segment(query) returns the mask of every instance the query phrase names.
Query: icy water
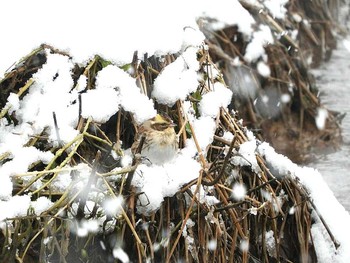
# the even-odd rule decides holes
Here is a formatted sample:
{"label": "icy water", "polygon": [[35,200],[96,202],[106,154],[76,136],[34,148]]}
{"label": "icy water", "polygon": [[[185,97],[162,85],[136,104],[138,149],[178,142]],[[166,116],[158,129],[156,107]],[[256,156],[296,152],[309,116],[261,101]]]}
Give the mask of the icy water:
{"label": "icy water", "polygon": [[313,167],[319,170],[340,203],[345,207],[347,211],[350,211],[350,37],[338,41],[338,48],[333,53],[331,60],[323,65],[318,69],[313,71],[316,77],[318,86],[323,95],[321,95],[321,101],[328,109],[337,111],[343,113],[347,113],[342,122],[342,133],[344,142],[338,151],[327,155],[318,155],[316,161],[307,165]]}

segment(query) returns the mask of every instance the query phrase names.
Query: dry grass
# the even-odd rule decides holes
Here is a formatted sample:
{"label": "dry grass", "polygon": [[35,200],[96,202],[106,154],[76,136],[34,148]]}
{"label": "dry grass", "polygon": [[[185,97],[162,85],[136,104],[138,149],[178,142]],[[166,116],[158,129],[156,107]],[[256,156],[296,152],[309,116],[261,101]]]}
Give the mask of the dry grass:
{"label": "dry grass", "polygon": [[[183,186],[176,195],[165,199],[158,211],[146,216],[135,213],[138,196],[129,184],[137,165],[115,172],[114,168],[121,166],[119,160],[111,156],[111,151],[120,156],[133,143],[136,125],[131,114],[120,109],[107,123],[99,124],[89,119],[80,118],[77,128],[80,132],[70,143],[53,148],[44,132],[31,138],[25,145],[54,153],[54,157],[49,164],[33,163],[28,173],[14,176],[14,195],[32,194],[32,201],[44,195],[55,204],[40,215],[34,215],[30,210],[27,216],[6,219],[6,227],[0,232],[0,262],[114,262],[113,249],[120,246],[129,255],[131,262],[180,262],[317,262],[310,230],[313,220],[310,213],[317,210],[303,186],[294,178],[287,174],[274,175],[269,169],[263,158],[257,154],[256,158],[259,165],[259,172],[253,172],[250,166],[235,166],[231,161],[242,143],[247,141],[245,124],[256,130],[263,129],[256,135],[275,143],[276,131],[284,127],[282,142],[290,141],[298,156],[310,150],[310,146],[319,140],[333,143],[339,139],[339,128],[334,116],[330,114],[326,128],[321,132],[315,129],[314,121],[316,110],[320,105],[315,86],[309,73],[305,57],[321,45],[325,54],[334,47],[334,39],[330,32],[330,19],[324,12],[323,17],[314,18],[312,28],[302,27],[298,46],[295,40],[285,35],[276,44],[267,46],[268,64],[271,70],[271,76],[264,80],[256,74],[256,65],[244,65],[254,79],[258,91],[263,94],[270,88],[276,90],[278,94],[289,93],[292,100],[279,110],[278,118],[269,118],[259,115],[252,100],[237,96],[230,106],[238,110],[237,114],[222,108],[216,118],[216,130],[214,140],[203,155],[199,152],[199,161],[202,167],[197,179]],[[197,54],[205,80],[198,86],[198,90],[188,98],[196,110],[202,95],[211,90],[214,82],[230,82],[229,77],[232,72],[231,58],[239,56],[242,60],[247,43],[235,28],[228,28],[219,32],[208,32],[209,53],[205,48]],[[0,83],[0,116],[16,126],[15,114],[10,115],[5,105],[10,92],[25,96],[33,82],[32,76],[46,61],[44,49],[49,48],[51,52],[67,55],[49,46],[42,46],[23,59]],[[149,96],[155,79],[164,67],[175,59],[176,55],[167,55],[161,60],[155,57],[146,57],[139,64],[136,54],[128,67],[134,67],[133,76],[142,92]],[[91,168],[85,189],[76,190],[74,183],[65,191],[51,192],[49,186],[59,173],[66,171],[74,178],[80,172],[73,169],[67,170],[67,164],[74,168],[80,162]],[[196,134],[183,111],[182,102],[178,101],[172,108],[156,104],[156,109],[167,113],[177,124],[181,148],[187,138],[192,137],[196,142]],[[87,201],[84,197],[89,193],[97,193],[105,198],[122,196],[125,202],[119,215],[115,217],[105,216],[98,208],[102,200],[94,200],[96,205],[87,211]],[[80,75],[87,76],[87,89],[94,89],[97,72],[111,63],[97,56],[84,69],[77,65],[72,72],[72,77],[76,84]],[[88,219],[99,219],[104,222],[99,232],[81,238],[72,230]],[[242,1],[246,8],[262,23],[267,24],[277,32],[282,33],[287,25],[271,18],[268,14],[260,12]],[[232,188],[237,183],[246,185],[247,191],[244,200],[236,201],[232,196]],[[216,205],[199,202],[197,193],[203,190],[220,200]],[[321,12],[315,12],[301,1],[291,1],[291,10],[304,10],[307,15]],[[219,67],[223,74],[223,79],[211,77],[209,67]],[[10,161],[10,152],[0,156],[0,165]],[[228,131],[235,135],[233,141],[227,141],[221,136]],[[37,181],[43,182],[42,187],[34,191],[29,187]],[[320,1],[314,1],[307,4],[318,5]],[[244,126],[238,119],[244,117]],[[330,230],[329,235],[337,246]],[[23,179],[32,175],[31,181]]]}
{"label": "dry grass", "polygon": [[[204,154],[198,153],[202,169],[197,179],[185,185],[175,196],[165,199],[159,210],[148,216],[137,214],[135,208],[138,197],[132,187],[126,186],[136,167],[132,166],[117,172],[111,171],[120,165],[110,154],[112,149],[121,156],[123,151],[119,142],[123,141],[125,148],[129,147],[133,141],[136,126],[131,115],[121,110],[102,126],[89,119],[80,118],[77,129],[81,132],[71,142],[58,148],[51,148],[44,133],[29,140],[27,144],[38,148],[52,151],[55,155],[49,164],[34,163],[28,173],[14,176],[15,196],[31,192],[33,200],[41,196],[49,197],[55,204],[49,209],[37,217],[28,210],[28,216],[8,219],[8,226],[14,226],[1,232],[0,241],[3,248],[0,254],[1,261],[37,262],[49,260],[53,262],[97,262],[113,262],[112,251],[116,244],[120,244],[133,262],[145,262],[147,258],[153,262],[177,262],[181,260],[188,262],[290,262],[306,261],[317,262],[310,234],[312,205],[304,188],[293,178],[288,175],[273,175],[260,155],[256,156],[261,171],[256,173],[248,166],[235,166],[231,161],[242,143],[247,142],[246,129],[233,114],[222,108],[216,117],[217,128],[213,142]],[[90,234],[86,237],[78,237],[72,231],[72,226],[81,224],[84,220],[104,217],[98,210],[99,200],[95,200],[96,207],[86,212],[87,200],[81,197],[92,192],[100,192],[105,198],[123,196],[125,202],[119,217],[105,217],[103,226],[97,234]],[[65,170],[67,163],[73,167],[81,162],[87,164],[91,169],[85,188],[76,191],[73,184],[63,192],[51,192],[49,186],[56,176]],[[133,76],[147,95],[150,91],[153,81],[163,66],[154,58],[149,58],[139,64]],[[196,140],[196,134],[187,119],[180,101],[171,108],[161,105],[156,105],[158,110],[166,111],[179,126],[180,147],[189,136]],[[1,85],[8,85],[16,80],[11,92],[18,90],[20,97],[24,95],[31,83],[30,73],[33,69],[33,65],[29,63],[20,73],[12,72],[2,81]],[[109,63],[97,56],[86,68],[78,68],[72,73],[75,80],[82,74],[88,76],[88,87],[94,88],[96,73]],[[202,95],[211,90],[214,82],[223,81],[206,74],[206,79],[199,86],[195,96]],[[246,185],[247,192],[244,200],[236,201],[232,196],[232,187],[237,183]],[[197,193],[204,190],[220,200],[216,205],[199,202]],[[203,49],[198,55],[203,73],[208,66],[215,67],[207,51]],[[234,140],[227,141],[221,137],[226,130],[234,134]],[[3,108],[2,115],[15,124],[16,119]],[[37,181],[44,182],[41,188],[33,191],[29,187]],[[39,49],[28,57],[27,62],[34,56],[41,56],[43,50]],[[7,163],[9,155],[4,154],[0,160],[2,164]],[[194,108],[198,108],[199,100],[191,98]],[[70,173],[73,178],[77,175],[77,171],[71,168]],[[34,176],[29,182],[21,179],[26,176]],[[176,57],[168,55],[165,60],[171,62]],[[242,248],[249,244],[249,250]],[[102,250],[101,241],[106,249]],[[42,56],[42,64],[46,60]]]}
{"label": "dry grass", "polygon": [[[283,153],[297,163],[302,163],[312,160],[312,151],[328,150],[335,149],[341,140],[339,123],[336,117],[338,113],[330,112],[325,129],[318,130],[315,123],[318,108],[323,107],[319,99],[319,93],[314,78],[310,73],[310,69],[329,59],[333,50],[336,46],[336,40],[335,31],[345,32],[337,23],[336,18],[332,18],[332,11],[336,11],[334,5],[329,7],[322,1],[313,1],[310,5],[301,0],[299,1],[291,1],[288,5],[288,13],[283,21],[274,19],[268,14],[241,0],[243,5],[254,17],[259,24],[268,26],[274,35],[274,44],[266,45],[267,64],[271,72],[270,77],[262,77],[257,68],[258,62],[250,63],[245,60],[244,55],[249,42],[245,38],[235,27],[229,27],[217,32],[213,32],[204,28],[207,38],[207,43],[210,48],[210,54],[214,62],[219,65],[226,81],[234,92],[233,108],[238,111],[247,127],[258,132],[260,139],[269,141],[279,153]],[[281,96],[286,94],[290,96],[290,102],[277,104]],[[237,56],[243,62],[243,66],[236,67],[232,62]],[[309,24],[295,21],[294,15],[299,15],[301,19],[307,19]],[[265,95],[270,98],[268,103],[262,102]],[[293,30],[298,32],[296,38],[292,38]],[[340,4],[336,0],[332,5]],[[298,150],[294,152],[295,144]]]}

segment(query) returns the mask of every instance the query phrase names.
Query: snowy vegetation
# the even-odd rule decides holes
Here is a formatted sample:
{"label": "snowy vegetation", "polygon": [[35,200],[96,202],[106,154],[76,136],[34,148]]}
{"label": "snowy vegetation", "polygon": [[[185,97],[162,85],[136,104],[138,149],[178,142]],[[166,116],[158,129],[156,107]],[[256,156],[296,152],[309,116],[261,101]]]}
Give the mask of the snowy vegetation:
{"label": "snowy vegetation", "polygon": [[[218,64],[213,62],[208,35],[233,26],[246,44],[244,53],[227,59],[235,67],[242,68],[247,64],[256,65],[256,75],[267,80],[272,74],[266,49],[282,37],[286,40],[290,49],[298,49],[291,44],[299,42],[294,29],[279,32],[279,22],[291,17],[308,28],[308,21],[289,9],[287,0],[271,1],[248,1],[226,0],[219,4],[209,1],[194,1],[189,8],[187,1],[170,6],[162,1],[116,4],[103,1],[97,4],[89,1],[61,2],[53,10],[40,0],[41,16],[32,16],[27,25],[30,29],[19,36],[10,39],[0,51],[0,73],[3,77],[0,84],[11,92],[1,92],[2,108],[0,115],[0,195],[1,259],[25,261],[29,258],[51,261],[71,262],[78,258],[84,261],[95,260],[100,256],[106,261],[179,261],[201,262],[205,259],[218,262],[237,261],[247,262],[250,257],[259,260],[289,260],[317,262],[350,262],[349,222],[350,216],[334,197],[319,172],[311,168],[298,166],[246,128],[239,114],[231,105],[236,91],[229,87]],[[130,153],[130,147],[139,124],[154,116],[158,112],[166,112],[177,125],[180,148],[175,159],[160,166],[137,158]],[[6,5],[7,12],[24,18],[33,3],[14,1]],[[322,131],[326,127],[328,111],[320,105],[314,110],[316,127]],[[276,28],[259,23],[252,14],[257,10]],[[292,96],[285,92],[277,100],[281,105],[288,104]],[[1,24],[21,22],[1,17]],[[247,98],[256,92],[251,86]],[[307,87],[308,95],[315,98]],[[45,28],[38,27],[45,21]],[[23,56],[17,63],[12,61]]]}

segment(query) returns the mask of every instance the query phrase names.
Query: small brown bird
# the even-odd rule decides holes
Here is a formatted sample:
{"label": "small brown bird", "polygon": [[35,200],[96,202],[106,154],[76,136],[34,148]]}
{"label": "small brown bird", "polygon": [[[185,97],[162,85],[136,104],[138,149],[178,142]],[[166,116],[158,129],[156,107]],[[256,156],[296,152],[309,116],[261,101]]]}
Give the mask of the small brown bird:
{"label": "small brown bird", "polygon": [[141,156],[145,157],[153,164],[160,165],[172,160],[176,155],[178,148],[178,142],[174,126],[177,126],[173,122],[169,117],[163,115],[157,114],[155,117],[144,122],[139,128],[136,140],[133,144],[131,148],[132,153],[136,154],[138,150],[140,142],[143,141],[142,148],[140,152]]}

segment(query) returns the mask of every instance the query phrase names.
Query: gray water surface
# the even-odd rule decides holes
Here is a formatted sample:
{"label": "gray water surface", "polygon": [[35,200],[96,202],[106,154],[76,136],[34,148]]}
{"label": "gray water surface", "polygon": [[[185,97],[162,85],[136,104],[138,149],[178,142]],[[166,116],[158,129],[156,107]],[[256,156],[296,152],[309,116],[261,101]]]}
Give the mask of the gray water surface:
{"label": "gray water surface", "polygon": [[341,125],[342,129],[343,142],[340,149],[333,153],[325,155],[321,154],[317,156],[316,161],[308,165],[319,170],[327,183],[340,203],[344,206],[347,211],[350,211],[350,37],[338,40],[338,48],[333,53],[331,60],[323,65],[318,70],[312,70],[317,80],[317,86],[322,93],[321,97],[321,101],[328,109],[344,113],[346,113]]}

